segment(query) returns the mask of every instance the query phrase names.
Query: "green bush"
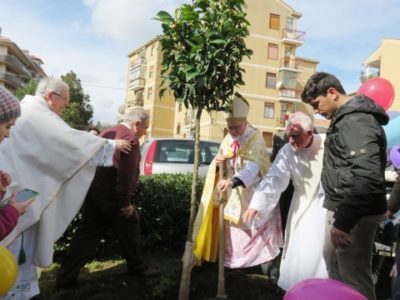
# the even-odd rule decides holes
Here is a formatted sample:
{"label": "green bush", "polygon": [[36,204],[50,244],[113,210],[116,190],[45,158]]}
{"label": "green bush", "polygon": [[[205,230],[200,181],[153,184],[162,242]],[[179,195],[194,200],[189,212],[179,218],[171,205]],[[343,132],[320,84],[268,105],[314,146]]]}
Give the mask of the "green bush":
{"label": "green bush", "polygon": [[[161,174],[146,177],[142,175],[140,182],[133,196],[133,200],[139,212],[141,220],[141,233],[143,244],[143,251],[150,250],[165,251],[183,249],[186,237],[189,218],[192,176],[179,174]],[[100,244],[95,259],[110,259],[120,256],[118,245],[112,232],[107,232]],[[73,234],[79,225],[81,217],[81,211],[71,223],[64,234],[57,242],[55,246],[55,261],[64,254],[69,244]],[[204,183],[204,178],[200,178],[198,182],[198,202],[200,198]]]}

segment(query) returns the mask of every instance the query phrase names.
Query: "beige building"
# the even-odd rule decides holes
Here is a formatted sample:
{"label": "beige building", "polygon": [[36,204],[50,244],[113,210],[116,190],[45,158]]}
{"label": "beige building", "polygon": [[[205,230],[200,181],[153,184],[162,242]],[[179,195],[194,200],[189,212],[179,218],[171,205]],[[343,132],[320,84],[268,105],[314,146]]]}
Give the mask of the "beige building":
{"label": "beige building", "polygon": [[[302,88],[309,77],[316,71],[317,61],[296,56],[296,48],[302,45],[305,33],[298,29],[297,24],[301,14],[280,0],[246,0],[245,8],[250,25],[250,34],[246,41],[247,47],[253,50],[253,54],[250,59],[245,59],[241,65],[245,70],[243,78],[245,84],[238,90],[250,103],[249,122],[261,131],[269,147],[271,147],[273,135],[279,130],[285,129],[285,116],[294,111],[310,111],[310,107],[301,102],[300,95]],[[131,52],[129,56],[128,83],[127,89],[126,106],[142,105],[151,112],[150,136],[162,136],[191,137],[194,129],[194,111],[175,103],[172,95],[166,93],[161,101],[158,94],[160,83],[160,69],[162,56],[158,38],[154,38],[142,47]],[[203,140],[221,141],[227,131],[223,113],[214,113],[210,115],[206,111],[202,114],[200,135]]]}
{"label": "beige building", "polygon": [[150,112],[150,125],[148,131],[148,137],[166,137],[174,135],[175,101],[174,97],[168,92],[160,99],[159,94],[159,89],[161,82],[161,67],[162,57],[161,48],[159,44],[159,37],[156,37],[141,47],[129,53],[128,58],[129,58],[127,88],[125,107],[142,106]]}
{"label": "beige building", "polygon": [[379,48],[374,51],[364,62],[364,65],[366,68],[363,75],[365,79],[366,78],[374,77],[376,76],[384,78],[390,81],[394,87],[395,93],[395,99],[392,105],[389,109],[389,111],[400,111],[400,61],[399,57],[400,49],[400,39],[383,39]]}
{"label": "beige building", "polygon": [[0,31],[0,85],[5,87],[11,91],[14,91],[18,88],[22,87],[31,79],[35,79],[45,77],[46,75],[42,68],[43,61],[41,59],[29,54],[29,51],[21,49],[18,45],[8,38],[1,35],[1,28]]}

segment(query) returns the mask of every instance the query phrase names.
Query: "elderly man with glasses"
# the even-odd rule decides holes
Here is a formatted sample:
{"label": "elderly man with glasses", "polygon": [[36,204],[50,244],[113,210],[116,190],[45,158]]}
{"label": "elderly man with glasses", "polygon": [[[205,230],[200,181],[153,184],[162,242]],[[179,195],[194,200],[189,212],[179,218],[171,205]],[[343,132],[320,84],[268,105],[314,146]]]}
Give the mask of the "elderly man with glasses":
{"label": "elderly man with glasses", "polygon": [[9,190],[21,190],[25,188],[30,188],[40,193],[24,215],[20,217],[17,226],[0,244],[8,247],[19,260],[19,275],[16,283],[5,299],[38,299],[40,294],[36,272],[36,266],[46,267],[52,264],[54,243],[63,233],[80,208],[95,174],[96,166],[112,166],[112,159],[115,151],[129,152],[132,147],[130,141],[120,140],[110,140],[95,136],[87,132],[73,129],[60,118],[60,114],[69,105],[69,86],[63,81],[54,77],[44,78],[39,82],[35,96],[27,95],[21,102],[21,115],[13,128],[13,135],[5,142],[0,145],[0,165],[13,177],[13,183]]}
{"label": "elderly man with glasses", "polygon": [[268,173],[260,183],[252,198],[249,208],[243,215],[243,222],[251,222],[260,215],[274,215],[281,194],[287,187],[291,179],[293,183],[294,192],[291,202],[287,219],[285,235],[285,243],[282,255],[278,285],[283,289],[287,290],[302,280],[310,278],[327,278],[327,271],[323,256],[323,250],[325,231],[324,226],[326,211],[322,206],[324,198],[324,192],[320,183],[322,167],[325,135],[313,133],[313,124],[311,118],[300,112],[289,115],[287,133],[289,140],[278,153]]}

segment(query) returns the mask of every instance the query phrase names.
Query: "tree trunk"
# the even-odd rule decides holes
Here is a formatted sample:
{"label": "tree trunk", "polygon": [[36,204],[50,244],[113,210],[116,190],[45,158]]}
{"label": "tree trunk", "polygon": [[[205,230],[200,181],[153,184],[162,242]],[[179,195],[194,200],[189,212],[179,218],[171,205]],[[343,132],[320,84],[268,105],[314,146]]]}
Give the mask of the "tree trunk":
{"label": "tree trunk", "polygon": [[182,260],[182,270],[180,287],[179,296],[179,300],[188,300],[190,295],[190,278],[192,269],[195,264],[195,260],[193,256],[193,243],[192,236],[196,210],[197,190],[198,169],[199,165],[200,139],[200,121],[202,112],[202,108],[197,108],[196,114],[195,125],[195,148],[194,163],[192,181],[191,202],[189,224],[188,223],[187,240],[185,250]]}

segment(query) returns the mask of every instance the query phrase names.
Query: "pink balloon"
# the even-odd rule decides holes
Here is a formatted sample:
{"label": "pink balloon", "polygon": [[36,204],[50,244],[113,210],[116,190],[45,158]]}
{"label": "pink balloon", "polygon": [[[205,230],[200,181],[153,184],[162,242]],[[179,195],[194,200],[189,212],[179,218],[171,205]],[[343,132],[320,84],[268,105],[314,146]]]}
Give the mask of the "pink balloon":
{"label": "pink balloon", "polygon": [[387,80],[383,78],[378,77],[374,77],[367,80],[362,84],[358,90],[357,94],[362,94],[368,97],[378,104],[382,106],[385,111],[389,109],[393,103],[395,94],[394,93],[394,88],[392,84]]}
{"label": "pink balloon", "polygon": [[283,299],[286,300],[354,300],[366,300],[368,299],[357,291],[345,284],[339,281],[331,279],[326,279],[314,278],[312,279],[307,279],[300,282],[288,290]]}

